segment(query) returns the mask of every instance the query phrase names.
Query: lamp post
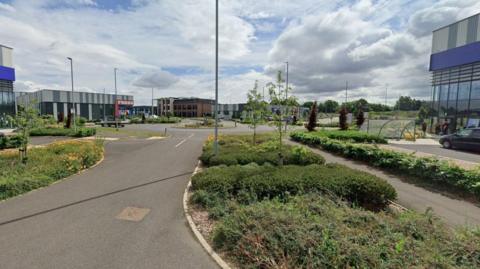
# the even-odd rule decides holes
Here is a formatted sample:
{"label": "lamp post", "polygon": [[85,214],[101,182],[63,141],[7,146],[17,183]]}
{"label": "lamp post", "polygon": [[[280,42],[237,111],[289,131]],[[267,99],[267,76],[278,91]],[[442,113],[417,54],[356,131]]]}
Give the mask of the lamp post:
{"label": "lamp post", "polygon": [[[285,109],[287,110],[288,104],[287,106],[288,100],[288,91],[289,73],[289,63],[287,60],[286,65],[286,80],[285,97],[286,107]],[[287,131],[288,121],[286,118],[285,129],[285,134]],[[287,119],[288,117],[290,115],[287,115]],[[288,114],[288,111],[286,111],[287,112]]]}
{"label": "lamp post", "polygon": [[74,129],[74,132],[76,132],[76,124],[75,120],[76,116],[76,106],[74,100],[74,88],[73,71],[73,60],[71,57],[67,57],[67,58],[70,62],[71,70],[71,82],[72,100],[72,107],[73,113],[72,117]]}
{"label": "lamp post", "polygon": [[118,131],[118,127],[117,110],[117,68],[114,68],[114,85],[115,89],[114,104],[114,117],[116,129],[116,131]]}
{"label": "lamp post", "polygon": [[106,123],[106,112],[105,108],[106,110],[105,101],[106,90],[104,87],[103,92],[103,120],[105,125]]}
{"label": "lamp post", "polygon": [[153,118],[154,112],[154,89],[152,86],[151,93],[151,99],[152,97],[151,106],[151,114]]}
{"label": "lamp post", "polygon": [[219,2],[220,1],[216,0],[216,16],[215,21],[216,19],[215,38],[215,104],[214,108],[215,118],[214,142],[214,151],[215,155],[218,155],[218,47],[219,43],[218,39],[219,31]]}

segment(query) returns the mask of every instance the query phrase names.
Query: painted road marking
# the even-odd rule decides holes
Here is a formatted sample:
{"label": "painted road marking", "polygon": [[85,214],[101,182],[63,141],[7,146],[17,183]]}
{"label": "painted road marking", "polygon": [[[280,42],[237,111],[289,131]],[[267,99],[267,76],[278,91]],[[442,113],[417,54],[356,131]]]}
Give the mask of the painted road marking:
{"label": "painted road marking", "polygon": [[174,146],[177,147],[178,147],[184,143],[190,138],[194,136],[193,132],[191,135],[184,139],[176,145]]}
{"label": "painted road marking", "polygon": [[138,222],[142,220],[150,211],[150,209],[146,208],[129,207],[125,207],[116,217],[116,219],[123,220]]}

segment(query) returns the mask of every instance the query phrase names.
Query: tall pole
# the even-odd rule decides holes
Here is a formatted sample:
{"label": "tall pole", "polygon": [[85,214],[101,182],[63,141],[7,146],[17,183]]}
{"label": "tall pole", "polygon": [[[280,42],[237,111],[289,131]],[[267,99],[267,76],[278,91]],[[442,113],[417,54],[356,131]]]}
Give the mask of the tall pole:
{"label": "tall pole", "polygon": [[216,24],[215,35],[216,33],[215,42],[215,107],[214,105],[215,121],[214,142],[214,149],[215,155],[218,155],[218,50],[219,40],[218,42],[219,36],[218,38],[219,32],[219,2],[220,1],[216,0]]}
{"label": "tall pole", "polygon": [[[285,94],[286,110],[288,110],[287,107],[288,107],[287,103],[288,95],[288,91],[289,75],[289,63],[287,60],[286,65],[286,83]],[[285,132],[287,132],[288,121],[286,118],[285,127]],[[287,119],[289,115],[287,114]],[[288,113],[288,111],[286,111],[287,113]]]}
{"label": "tall pole", "polygon": [[117,68],[114,68],[114,85],[115,89],[114,106],[114,117],[116,129],[116,131],[118,131],[118,127],[117,110]]}
{"label": "tall pole", "polygon": [[72,117],[74,129],[74,132],[76,132],[76,124],[75,120],[76,116],[76,107],[74,97],[74,87],[73,70],[73,60],[71,57],[67,57],[67,58],[70,62],[71,68],[71,81],[72,99],[72,107],[73,113]]}
{"label": "tall pole", "polygon": [[106,90],[104,87],[103,92],[103,115],[104,125],[106,122],[106,107],[105,102],[106,94]]}
{"label": "tall pole", "polygon": [[388,92],[388,84],[386,84],[385,95],[385,106],[387,106],[387,102]]}
{"label": "tall pole", "polygon": [[152,97],[151,106],[151,114],[153,118],[154,112],[153,113],[154,107],[154,89],[152,86],[151,96],[152,94],[151,99]]}
{"label": "tall pole", "polygon": [[345,108],[347,106],[348,98],[348,81],[346,81],[345,96]]}

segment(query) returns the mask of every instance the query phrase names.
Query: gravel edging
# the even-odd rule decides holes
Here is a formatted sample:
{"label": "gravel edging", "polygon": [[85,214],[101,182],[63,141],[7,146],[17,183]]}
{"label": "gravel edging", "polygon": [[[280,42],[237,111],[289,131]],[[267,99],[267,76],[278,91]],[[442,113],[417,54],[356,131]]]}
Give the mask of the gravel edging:
{"label": "gravel edging", "polygon": [[[194,222],[192,217],[189,212],[188,201],[188,195],[190,191],[191,187],[191,177],[184,192],[183,203],[184,213],[190,228],[193,233],[204,249],[210,256],[219,266],[220,268],[225,269],[232,269],[220,256],[218,253],[216,253],[206,240],[198,229]],[[192,176],[199,172],[201,162],[199,161],[192,175]]]}

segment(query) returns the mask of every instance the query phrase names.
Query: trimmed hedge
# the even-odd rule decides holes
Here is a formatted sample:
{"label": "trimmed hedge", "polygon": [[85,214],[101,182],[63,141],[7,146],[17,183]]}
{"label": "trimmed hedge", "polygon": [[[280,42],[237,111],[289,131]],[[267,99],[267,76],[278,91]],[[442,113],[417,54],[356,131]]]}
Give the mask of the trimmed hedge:
{"label": "trimmed hedge", "polygon": [[0,139],[0,150],[5,149],[13,148],[17,148],[20,147],[21,143],[21,137],[17,135],[12,135],[14,136],[1,136]]}
{"label": "trimmed hedge", "polygon": [[209,168],[195,175],[192,179],[193,190],[202,191],[223,199],[235,199],[242,203],[249,203],[266,199],[279,198],[283,199],[289,196],[313,192],[321,192],[337,196],[364,207],[374,209],[382,209],[387,205],[388,201],[396,199],[396,191],[389,183],[375,176],[345,167],[341,165],[318,165],[300,166],[290,165],[279,167],[268,165],[260,166],[253,163],[246,166],[221,166]]}
{"label": "trimmed hedge", "polygon": [[97,163],[103,157],[103,143],[100,141],[66,141],[51,144],[43,148],[33,148],[28,151],[28,160],[26,164],[21,163],[17,152],[8,152],[0,153],[0,192],[0,200],[27,192],[34,189],[46,186],[56,181],[76,173]]}
{"label": "trimmed hedge", "polygon": [[82,127],[77,129],[76,133],[73,128],[67,129],[69,128],[50,128],[46,127],[48,128],[38,128],[31,130],[30,135],[33,136],[60,136],[81,137],[85,137],[92,136],[96,134],[96,129],[94,128],[86,128]]}
{"label": "trimmed hedge", "polygon": [[215,249],[224,253],[240,268],[480,268],[480,231],[468,229],[455,231],[436,220],[429,212],[422,214],[407,212],[396,215],[381,213],[374,213],[351,207],[341,202],[316,195],[306,195],[306,196],[294,197],[285,203],[277,200],[263,202],[239,207],[231,214],[219,221],[214,228],[212,240]]}
{"label": "trimmed hedge", "polygon": [[322,130],[320,131],[310,132],[307,134],[320,137],[325,137],[338,140],[346,141],[350,141],[356,143],[369,143],[386,144],[388,143],[386,139],[382,137],[374,135],[368,134],[369,133],[353,130]]}
{"label": "trimmed hedge", "polygon": [[[274,141],[272,135],[258,135],[257,145],[252,147],[252,136],[240,135],[230,135],[219,137],[219,152],[218,156],[214,156],[213,141],[208,141],[205,145],[200,159],[206,166],[225,165],[243,165],[251,163],[256,163],[261,165],[267,163],[277,165],[279,160],[278,151],[278,143]],[[283,145],[282,149],[283,163],[288,164],[306,165],[313,164],[324,164],[325,160],[322,156],[315,154],[310,150],[304,147]]]}
{"label": "trimmed hedge", "polygon": [[410,154],[402,153],[390,150],[386,150],[375,146],[352,144],[312,134],[300,132],[291,133],[291,138],[295,141],[310,145],[318,146],[325,150],[353,159],[365,162],[377,167],[388,169],[402,175],[410,176],[421,180],[425,180],[434,183],[439,183],[454,187],[462,191],[475,195],[480,199],[480,172],[472,170],[466,170],[435,158],[426,158],[416,157]]}
{"label": "trimmed hedge", "polygon": [[[175,117],[159,117],[157,118],[145,118],[145,123],[150,124],[171,123],[176,123],[181,122],[181,118]],[[136,117],[131,119],[130,118],[130,123],[135,124],[142,124],[142,118],[140,117]]]}

